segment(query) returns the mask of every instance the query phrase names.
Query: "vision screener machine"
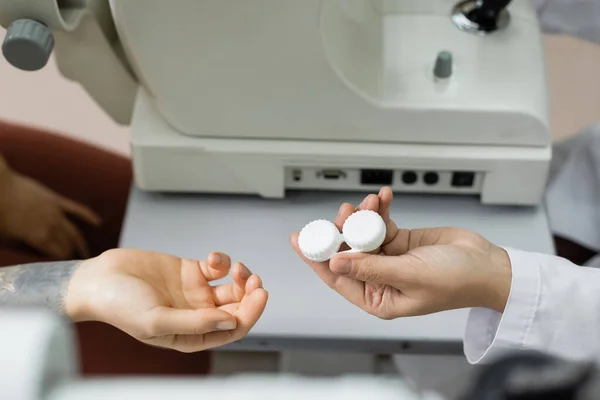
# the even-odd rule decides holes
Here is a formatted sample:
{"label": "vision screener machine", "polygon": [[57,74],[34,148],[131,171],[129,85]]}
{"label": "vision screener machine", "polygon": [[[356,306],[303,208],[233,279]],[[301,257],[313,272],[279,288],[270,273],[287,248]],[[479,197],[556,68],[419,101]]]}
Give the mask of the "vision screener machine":
{"label": "vision screener machine", "polygon": [[257,194],[266,198],[283,198],[286,189],[371,191],[388,184],[396,191],[479,195],[485,204],[537,205],[542,200],[551,154],[543,44],[536,9],[530,0],[246,0],[0,0],[0,23],[8,29],[3,45],[4,57],[16,67],[33,71],[44,67],[53,51],[62,75],[80,83],[105,111],[121,124],[131,124],[135,181],[141,189],[153,191]]}

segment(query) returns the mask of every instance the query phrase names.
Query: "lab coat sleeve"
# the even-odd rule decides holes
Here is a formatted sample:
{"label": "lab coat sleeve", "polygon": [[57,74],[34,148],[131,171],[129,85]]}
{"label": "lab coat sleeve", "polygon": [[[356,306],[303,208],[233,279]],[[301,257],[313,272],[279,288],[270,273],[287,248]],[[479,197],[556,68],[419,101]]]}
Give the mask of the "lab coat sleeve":
{"label": "lab coat sleeve", "polygon": [[558,257],[510,249],[506,249],[510,258],[513,272],[511,289],[504,313],[499,313],[488,309],[478,308],[471,310],[468,318],[464,341],[464,350],[468,361],[473,364],[486,364],[511,351],[522,349],[541,351],[561,358],[577,360],[588,360],[600,356],[600,269],[577,266],[569,261]]}
{"label": "lab coat sleeve", "polygon": [[534,0],[543,32],[548,33],[570,35],[570,36],[600,44],[600,1],[596,0]]}

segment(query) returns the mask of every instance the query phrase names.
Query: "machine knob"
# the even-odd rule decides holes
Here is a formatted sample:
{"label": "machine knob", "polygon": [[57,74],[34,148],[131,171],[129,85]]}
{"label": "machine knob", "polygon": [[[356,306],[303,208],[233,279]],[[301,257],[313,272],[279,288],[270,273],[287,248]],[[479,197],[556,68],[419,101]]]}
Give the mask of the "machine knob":
{"label": "machine knob", "polygon": [[10,64],[19,69],[27,71],[34,71],[42,69],[47,64],[54,47],[54,39],[51,31],[43,24],[37,21],[29,19],[20,19],[13,22],[7,30],[5,38],[2,47],[2,51],[5,58]]}
{"label": "machine knob", "polygon": [[446,51],[442,51],[437,55],[436,62],[434,68],[434,76],[441,79],[446,79],[451,77],[453,69],[453,62],[452,53]]}
{"label": "machine knob", "polygon": [[510,19],[510,14],[507,8],[512,0],[461,0],[455,7],[452,13],[451,19],[457,27],[463,30],[480,35],[485,35],[502,29],[508,26]]}
{"label": "machine knob", "polygon": [[498,24],[502,14],[511,2],[511,0],[484,0],[479,2],[478,6],[467,14],[467,18],[473,22],[479,25],[480,29],[487,31],[493,31],[498,29]]}

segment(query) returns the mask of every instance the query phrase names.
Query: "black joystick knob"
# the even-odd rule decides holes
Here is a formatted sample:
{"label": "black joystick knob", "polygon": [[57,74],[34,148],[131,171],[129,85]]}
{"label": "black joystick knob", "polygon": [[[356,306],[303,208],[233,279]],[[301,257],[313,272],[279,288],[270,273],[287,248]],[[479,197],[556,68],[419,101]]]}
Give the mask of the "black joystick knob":
{"label": "black joystick knob", "polygon": [[511,0],[480,0],[474,8],[467,13],[466,17],[472,22],[479,26],[480,30],[488,32],[494,31],[499,28],[498,24],[501,18],[501,15],[506,9],[511,2]]}

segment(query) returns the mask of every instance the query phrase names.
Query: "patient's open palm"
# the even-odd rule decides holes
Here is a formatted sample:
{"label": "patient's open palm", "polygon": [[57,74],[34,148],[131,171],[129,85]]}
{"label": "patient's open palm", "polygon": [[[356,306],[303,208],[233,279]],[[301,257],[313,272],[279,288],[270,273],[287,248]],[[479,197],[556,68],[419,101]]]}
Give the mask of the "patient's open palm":
{"label": "patient's open palm", "polygon": [[[158,253],[133,250],[113,250],[102,255],[78,274],[77,279],[86,281],[79,296],[93,296],[94,304],[90,308],[93,319],[108,323],[149,344],[188,352],[199,351],[229,343],[242,338],[258,320],[266,305],[267,295],[258,276],[253,274],[240,262],[232,266],[228,255],[213,252],[206,261],[189,260]],[[210,285],[212,281],[224,278],[229,274],[233,277],[233,283],[214,286]]]}

